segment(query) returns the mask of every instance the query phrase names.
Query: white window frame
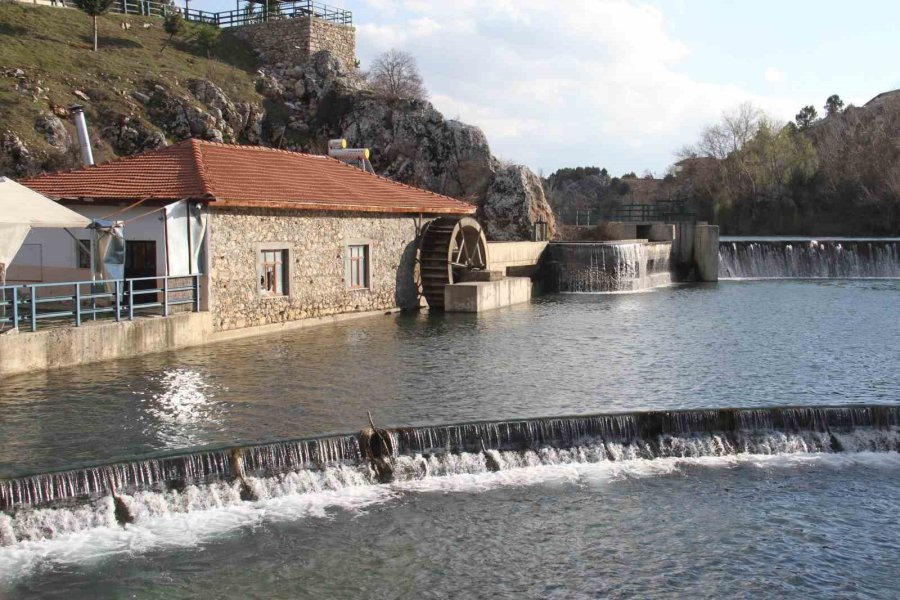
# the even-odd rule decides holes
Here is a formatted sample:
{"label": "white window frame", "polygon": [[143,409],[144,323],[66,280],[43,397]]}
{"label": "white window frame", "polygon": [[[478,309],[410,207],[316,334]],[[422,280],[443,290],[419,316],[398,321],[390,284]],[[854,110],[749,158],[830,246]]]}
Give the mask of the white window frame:
{"label": "white window frame", "polygon": [[[256,255],[256,278],[255,283],[259,296],[264,299],[290,298],[292,292],[291,277],[292,272],[291,261],[293,254],[292,248],[289,244],[273,242],[257,244],[255,249]],[[280,272],[282,293],[274,293],[262,288],[267,272],[266,267],[267,263],[265,253],[281,252]]]}
{"label": "white window frame", "polygon": [[[349,291],[368,291],[373,289],[372,258],[372,251],[373,245],[371,240],[363,239],[351,239],[345,241],[345,274],[344,278],[345,284],[345,288]],[[353,249],[362,247],[364,255],[362,261],[365,278],[364,285],[360,286],[353,285],[353,264],[360,259],[353,256]]]}

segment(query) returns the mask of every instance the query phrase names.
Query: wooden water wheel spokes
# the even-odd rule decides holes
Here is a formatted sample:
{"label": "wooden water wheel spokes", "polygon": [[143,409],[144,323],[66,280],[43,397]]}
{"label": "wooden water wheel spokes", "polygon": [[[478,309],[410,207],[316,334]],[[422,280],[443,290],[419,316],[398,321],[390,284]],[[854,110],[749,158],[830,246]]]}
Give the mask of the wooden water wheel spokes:
{"label": "wooden water wheel spokes", "polygon": [[484,270],[487,266],[481,242],[480,230],[476,231],[468,227],[461,227],[456,232],[454,239],[455,249],[451,250],[452,259],[451,264],[455,267],[463,268],[473,270]]}
{"label": "wooden water wheel spokes", "polygon": [[483,270],[487,268],[487,254],[486,239],[479,223],[470,217],[441,217],[428,224],[421,238],[419,248],[419,260],[422,291],[431,309],[440,310],[444,308],[443,295],[445,286],[460,281],[466,271]]}

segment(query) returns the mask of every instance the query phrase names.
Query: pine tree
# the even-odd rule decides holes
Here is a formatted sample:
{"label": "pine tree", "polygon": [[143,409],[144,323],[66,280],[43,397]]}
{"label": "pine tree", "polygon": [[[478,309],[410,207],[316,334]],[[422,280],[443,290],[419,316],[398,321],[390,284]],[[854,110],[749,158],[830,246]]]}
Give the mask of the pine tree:
{"label": "pine tree", "polygon": [[115,0],[74,0],[74,4],[81,10],[92,17],[93,25],[93,51],[98,51],[98,17],[108,12]]}

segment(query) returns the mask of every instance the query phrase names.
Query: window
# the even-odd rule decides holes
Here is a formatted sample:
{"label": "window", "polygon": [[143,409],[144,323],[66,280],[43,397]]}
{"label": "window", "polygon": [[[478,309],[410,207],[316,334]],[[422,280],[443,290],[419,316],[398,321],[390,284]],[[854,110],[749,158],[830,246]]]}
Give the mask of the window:
{"label": "window", "polygon": [[92,243],[88,240],[75,240],[76,250],[76,268],[81,269],[92,269],[91,260],[91,252],[90,247]]}
{"label": "window", "polygon": [[277,250],[261,250],[260,255],[260,293],[265,296],[282,296],[287,295],[289,286],[288,281],[288,251],[283,249]]}
{"label": "window", "polygon": [[348,285],[349,289],[365,289],[369,288],[369,245],[350,245],[348,248]]}

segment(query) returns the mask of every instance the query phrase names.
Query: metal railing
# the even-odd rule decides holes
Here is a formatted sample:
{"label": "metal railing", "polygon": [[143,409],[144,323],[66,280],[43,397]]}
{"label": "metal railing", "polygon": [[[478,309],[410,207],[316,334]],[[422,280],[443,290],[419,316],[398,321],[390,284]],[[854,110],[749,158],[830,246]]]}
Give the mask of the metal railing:
{"label": "metal railing", "polygon": [[[336,24],[345,25],[353,25],[352,12],[310,0],[289,0],[265,3],[247,3],[243,9],[216,12],[177,7],[174,3],[151,0],[115,0],[109,10],[114,13],[141,16],[165,17],[179,11],[188,21],[207,24],[222,28],[239,26],[293,18],[314,17]],[[76,5],[71,0],[57,0],[56,5],[72,8]]]}
{"label": "metal railing", "polygon": [[664,201],[651,204],[627,204],[616,207],[609,216],[609,220],[629,222],[663,222],[667,223],[696,221],[696,213],[687,209],[683,202],[675,201]]}
{"label": "metal railing", "polygon": [[40,322],[59,324],[73,322],[76,327],[80,326],[87,320],[95,321],[102,318],[112,318],[116,321],[133,320],[135,315],[144,316],[155,314],[165,316],[189,306],[192,312],[199,312],[201,308],[200,274],[179,276],[167,276],[110,280],[8,285],[0,287],[0,328],[22,328],[27,326],[32,331],[36,331]]}
{"label": "metal railing", "polygon": [[221,28],[232,27],[288,19],[308,17],[315,17],[330,23],[344,25],[353,25],[352,12],[309,0],[294,0],[275,3],[262,4],[248,3],[243,9],[217,12],[190,10],[185,11],[185,16],[187,20],[212,24]]}

